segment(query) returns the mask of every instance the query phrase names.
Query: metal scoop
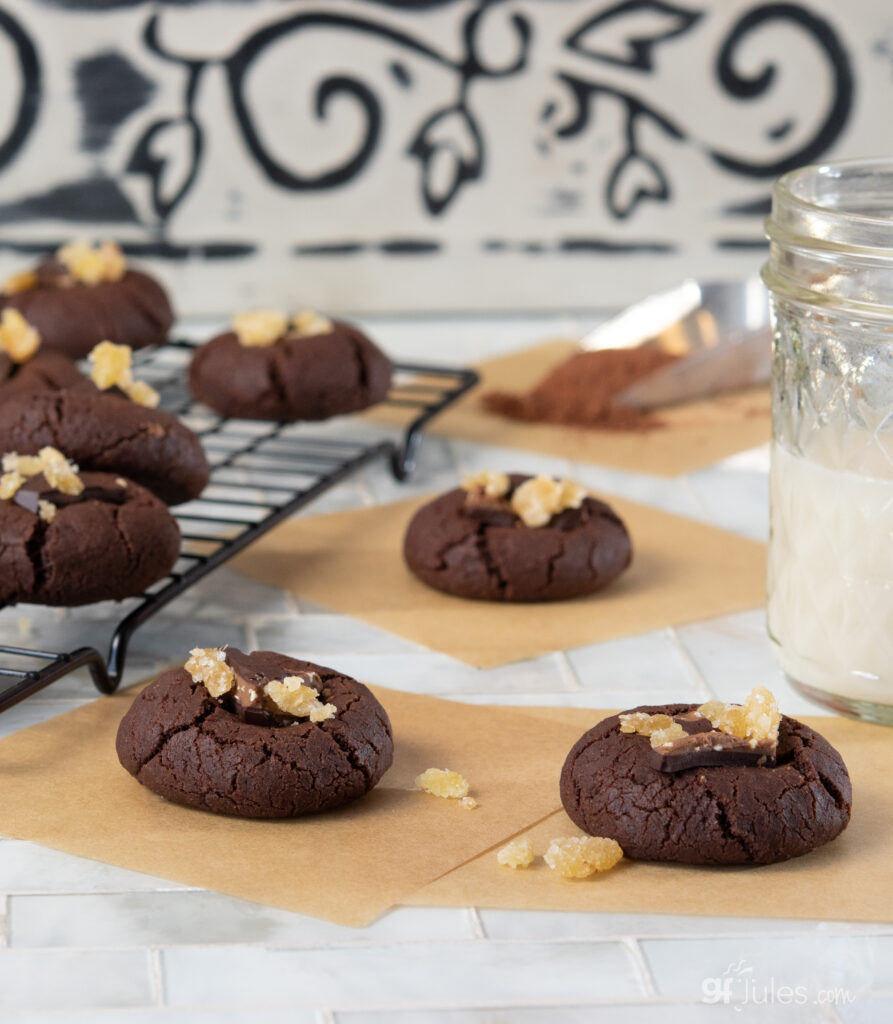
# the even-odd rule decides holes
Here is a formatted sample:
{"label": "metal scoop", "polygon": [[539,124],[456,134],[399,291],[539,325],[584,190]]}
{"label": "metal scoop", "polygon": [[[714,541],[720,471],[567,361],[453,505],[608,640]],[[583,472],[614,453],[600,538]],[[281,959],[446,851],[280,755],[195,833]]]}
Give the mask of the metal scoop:
{"label": "metal scoop", "polygon": [[593,330],[581,343],[584,350],[653,346],[683,358],[639,381],[614,397],[614,403],[646,410],[673,405],[764,384],[770,380],[772,361],[772,337],[767,292],[757,277],[742,281],[701,283],[690,279],[670,290],[647,297]]}

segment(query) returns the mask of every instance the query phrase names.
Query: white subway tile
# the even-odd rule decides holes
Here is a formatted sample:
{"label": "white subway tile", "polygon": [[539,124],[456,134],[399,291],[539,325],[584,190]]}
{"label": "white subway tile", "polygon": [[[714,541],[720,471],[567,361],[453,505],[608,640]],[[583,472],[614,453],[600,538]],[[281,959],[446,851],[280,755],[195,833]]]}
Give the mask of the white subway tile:
{"label": "white subway tile", "polygon": [[299,914],[257,905],[213,892],[177,891],[98,894],[11,896],[9,900],[8,940],[11,947],[129,947],[259,943],[269,946],[320,946],[336,944],[472,939],[473,935],[468,914],[463,909],[405,908],[391,911],[365,929],[348,928]]}
{"label": "white subway tile", "polygon": [[163,952],[166,997],[171,1006],[200,1005],[213,1001],[233,1005],[351,1008],[395,1008],[419,1006],[515,1006],[533,1002],[541,1004],[628,1000],[642,995],[637,970],[625,947],[611,943],[503,943],[473,941],[462,943],[418,943],[395,947],[379,946],[353,948],[347,956],[344,949],[290,951],[232,947],[223,949],[185,948]]}
{"label": "white subway tile", "polygon": [[38,951],[4,950],[0,956],[0,1011],[68,1010],[86,1008],[103,1008],[145,1006],[151,1003],[154,997],[150,981],[148,955],[141,951]]}
{"label": "white subway tile", "polygon": [[155,891],[161,889],[187,890],[185,886],[97,861],[70,855],[35,843],[4,839],[0,844],[0,891],[15,893],[114,891],[131,890]]}

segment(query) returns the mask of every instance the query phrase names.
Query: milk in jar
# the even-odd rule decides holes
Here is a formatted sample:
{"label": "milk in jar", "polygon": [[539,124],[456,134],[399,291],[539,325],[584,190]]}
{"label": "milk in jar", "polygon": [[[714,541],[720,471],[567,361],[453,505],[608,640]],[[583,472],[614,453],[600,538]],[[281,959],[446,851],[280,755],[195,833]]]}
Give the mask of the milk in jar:
{"label": "milk in jar", "polygon": [[794,680],[807,687],[856,701],[887,703],[893,700],[893,466],[879,457],[870,467],[872,474],[832,468],[806,455],[793,454],[777,443],[773,447],[770,485],[772,528],[769,553],[768,628],[783,670]]}

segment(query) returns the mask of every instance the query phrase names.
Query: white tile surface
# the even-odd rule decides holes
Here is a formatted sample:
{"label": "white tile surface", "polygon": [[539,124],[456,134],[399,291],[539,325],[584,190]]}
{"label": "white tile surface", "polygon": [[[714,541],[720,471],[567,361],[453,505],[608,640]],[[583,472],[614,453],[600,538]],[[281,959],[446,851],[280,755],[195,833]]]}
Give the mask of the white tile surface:
{"label": "white tile surface", "polygon": [[[363,1008],[400,1008],[424,1005],[435,1007],[539,1004],[618,1001],[642,994],[641,981],[625,947],[612,943],[411,943],[394,950],[375,945],[352,949],[348,958],[341,950],[187,949],[166,950],[163,957],[166,996],[171,1005],[201,1005],[212,1001],[232,1005]],[[395,955],[399,956],[399,974],[395,974]],[[251,977],[250,989],[243,984],[246,977]]]}
{"label": "white tile surface", "polygon": [[8,902],[7,939],[10,948],[89,947],[134,947],[256,943],[271,946],[305,946],[380,941],[394,942],[471,939],[473,934],[469,913],[462,909],[402,908],[386,914],[365,930],[358,930],[239,900],[217,893],[185,890],[165,893],[136,892],[124,893],[11,896]]}
{"label": "white tile surface", "polygon": [[158,892],[173,889],[185,891],[188,887],[96,861],[74,856],[35,843],[5,839],[0,842],[0,879],[4,890],[11,893],[116,892],[136,890]]}
{"label": "white tile surface", "polygon": [[642,940],[641,946],[660,996],[700,999],[713,979],[729,978],[733,1000],[745,1000],[749,989],[758,993],[782,986],[803,987],[812,999],[820,992],[839,987],[858,993],[881,987],[884,979],[890,977],[890,968],[878,963],[890,956],[890,939],[886,937],[829,934],[822,930],[784,937]]}
{"label": "white tile surface", "polygon": [[149,1005],[154,999],[147,953],[139,951],[34,951],[4,950],[0,956],[0,1011],[37,1011],[86,1008],[107,1009]]}

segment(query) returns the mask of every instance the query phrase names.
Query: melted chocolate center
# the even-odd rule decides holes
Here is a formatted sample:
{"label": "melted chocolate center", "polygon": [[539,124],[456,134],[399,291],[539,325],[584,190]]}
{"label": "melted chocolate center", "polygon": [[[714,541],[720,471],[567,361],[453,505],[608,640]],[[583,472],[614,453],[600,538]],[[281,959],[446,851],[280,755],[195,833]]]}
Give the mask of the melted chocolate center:
{"label": "melted chocolate center", "polygon": [[40,501],[48,501],[58,508],[90,501],[99,501],[111,504],[122,505],[126,499],[126,489],[115,485],[110,487],[86,485],[79,494],[69,494],[52,487],[42,473],[27,479],[10,500],[37,515]]}
{"label": "melted chocolate center", "polygon": [[692,711],[673,716],[673,720],[681,725],[686,732],[685,736],[658,749],[649,747],[651,766],[668,774],[695,767],[728,766],[742,767],[747,766],[775,767],[777,742],[769,739],[755,741],[730,735],[714,729],[710,720]]}

